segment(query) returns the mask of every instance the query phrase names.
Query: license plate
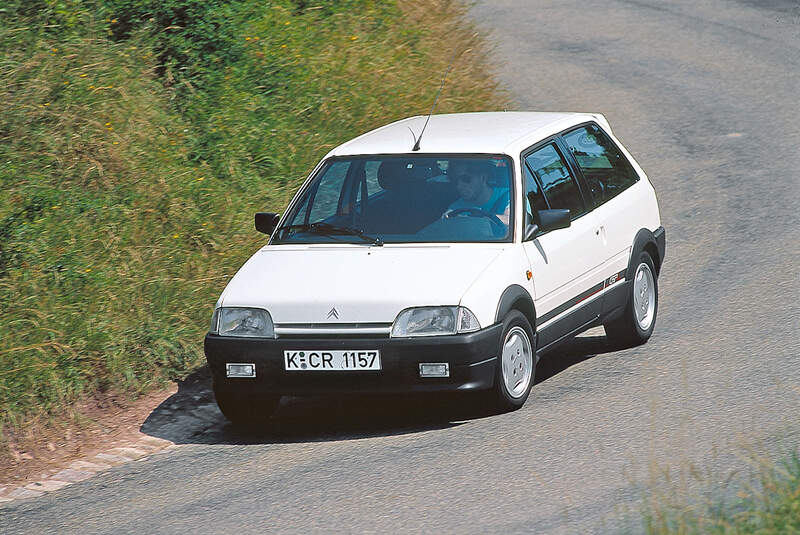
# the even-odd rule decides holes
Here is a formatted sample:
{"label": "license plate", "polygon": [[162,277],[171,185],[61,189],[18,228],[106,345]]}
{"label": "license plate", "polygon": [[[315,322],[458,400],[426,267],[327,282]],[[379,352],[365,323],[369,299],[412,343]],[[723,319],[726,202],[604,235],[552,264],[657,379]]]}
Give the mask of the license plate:
{"label": "license plate", "polygon": [[349,371],[372,370],[381,370],[380,354],[378,350],[288,350],[284,352],[285,371]]}

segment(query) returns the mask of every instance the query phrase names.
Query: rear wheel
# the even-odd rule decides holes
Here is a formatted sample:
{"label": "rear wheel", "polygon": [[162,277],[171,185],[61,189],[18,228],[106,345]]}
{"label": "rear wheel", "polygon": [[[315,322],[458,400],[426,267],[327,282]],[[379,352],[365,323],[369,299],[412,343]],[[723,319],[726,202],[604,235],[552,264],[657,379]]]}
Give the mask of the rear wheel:
{"label": "rear wheel", "polygon": [[658,302],[658,291],[657,280],[653,261],[648,253],[642,251],[632,280],[627,303],[622,316],[604,325],[607,337],[611,342],[628,346],[634,346],[644,344],[650,337],[654,329],[657,314]]}
{"label": "rear wheel", "polygon": [[520,311],[513,310],[502,320],[504,325],[495,379],[494,396],[497,406],[502,410],[514,410],[524,405],[534,381],[536,360],[533,331],[526,317]]}
{"label": "rear wheel", "polygon": [[274,395],[216,391],[215,395],[217,403],[223,415],[235,425],[240,426],[250,426],[263,424],[275,413],[280,401],[280,395]]}

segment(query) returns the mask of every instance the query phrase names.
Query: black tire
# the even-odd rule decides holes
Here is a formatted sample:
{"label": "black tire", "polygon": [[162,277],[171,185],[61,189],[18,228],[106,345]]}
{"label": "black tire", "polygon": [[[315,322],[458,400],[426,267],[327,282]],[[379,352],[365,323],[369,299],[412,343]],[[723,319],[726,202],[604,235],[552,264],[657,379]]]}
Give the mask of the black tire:
{"label": "black tire", "polygon": [[[535,337],[529,321],[524,314],[517,310],[511,310],[503,320],[503,333],[500,340],[493,393],[493,400],[495,407],[502,411],[511,411],[520,408],[527,399],[535,379],[536,355]],[[506,343],[511,335],[521,339],[521,332],[524,332],[530,354],[530,375],[527,386],[523,386],[520,392],[510,392],[504,377],[504,359],[503,354]]]}
{"label": "black tire", "polygon": [[247,427],[262,425],[266,423],[276,410],[279,404],[281,395],[274,395],[228,392],[214,390],[217,404],[224,416],[236,426]]}
{"label": "black tire", "polygon": [[[655,326],[658,308],[658,285],[656,272],[652,258],[647,252],[642,252],[635,265],[634,278],[630,282],[626,306],[621,316],[609,322],[604,325],[607,338],[612,344],[628,347],[633,347],[646,343],[652,334]],[[645,269],[649,271],[652,277],[653,295],[653,306],[650,318],[648,313],[648,323],[643,327],[637,316],[635,308],[636,304],[635,294],[636,290],[636,280],[640,273],[646,277]]]}

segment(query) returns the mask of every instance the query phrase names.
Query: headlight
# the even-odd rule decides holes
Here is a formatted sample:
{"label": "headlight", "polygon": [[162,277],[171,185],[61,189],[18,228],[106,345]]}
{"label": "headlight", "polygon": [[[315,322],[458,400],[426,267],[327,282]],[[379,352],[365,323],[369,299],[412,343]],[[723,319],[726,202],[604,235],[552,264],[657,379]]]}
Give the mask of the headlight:
{"label": "headlight", "polygon": [[243,337],[274,337],[274,327],[270,313],[263,309],[255,308],[222,307],[216,310],[212,319],[211,332],[220,336]]}
{"label": "headlight", "polygon": [[474,314],[468,308],[455,306],[447,306],[443,307],[421,307],[405,309],[397,316],[392,327],[391,337],[403,337],[426,336],[445,335],[475,331],[480,329],[480,324]]}

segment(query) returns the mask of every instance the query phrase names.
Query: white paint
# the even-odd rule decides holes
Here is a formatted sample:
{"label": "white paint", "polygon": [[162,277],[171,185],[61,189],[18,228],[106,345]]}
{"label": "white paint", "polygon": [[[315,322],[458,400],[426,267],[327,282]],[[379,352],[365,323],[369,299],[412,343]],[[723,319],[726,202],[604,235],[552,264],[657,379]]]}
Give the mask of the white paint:
{"label": "white paint", "polygon": [[[275,323],[322,323],[393,322],[399,312],[411,306],[434,305],[458,305],[463,295],[485,268],[511,244],[417,244],[409,245],[389,244],[379,247],[356,245],[312,245],[269,245],[253,256],[232,279],[222,296],[222,306],[254,306],[268,309]],[[473,310],[482,325],[489,325],[495,320]],[[327,318],[332,306],[337,308],[339,318]]]}
{"label": "white paint", "polygon": [[[483,112],[433,115],[430,120],[420,143],[421,151],[416,154],[434,153],[514,153],[531,144],[524,140],[533,138],[541,139],[564,128],[556,125],[596,120],[596,116],[588,114],[529,112]],[[411,152],[413,140],[409,133],[409,127],[416,132],[421,132],[426,116],[417,116],[404,119],[366,133],[333,149],[328,156],[372,154],[402,154]]]}

